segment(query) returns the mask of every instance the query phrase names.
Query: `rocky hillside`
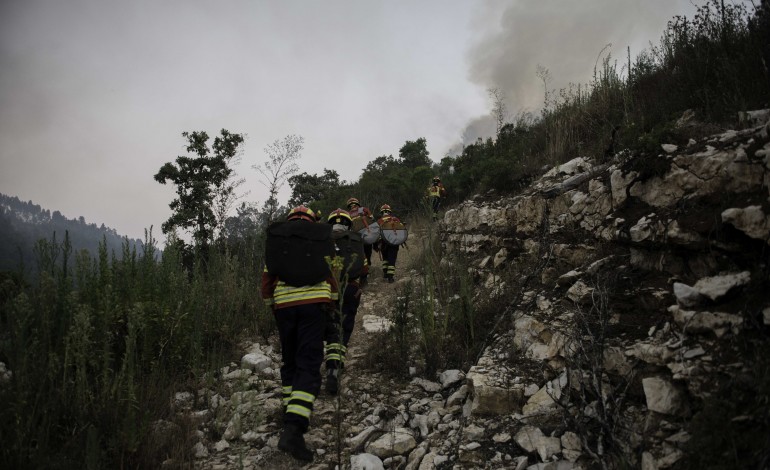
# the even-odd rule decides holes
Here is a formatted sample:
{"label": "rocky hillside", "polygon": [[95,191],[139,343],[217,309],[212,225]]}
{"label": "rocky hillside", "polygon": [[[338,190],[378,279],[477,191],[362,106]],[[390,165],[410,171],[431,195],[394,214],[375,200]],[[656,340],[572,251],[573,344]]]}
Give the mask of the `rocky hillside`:
{"label": "rocky hillside", "polygon": [[[479,299],[500,299],[498,317],[481,356],[468,370],[446,370],[437,375],[396,382],[364,366],[367,349],[392,324],[389,309],[410,273],[391,286],[375,278],[364,296],[339,397],[319,396],[307,440],[318,456],[304,468],[403,469],[462,468],[509,469],[638,468],[764,468],[770,461],[770,381],[768,244],[770,240],[770,111],[747,113],[744,127],[701,138],[695,122],[681,121],[680,133],[692,132],[693,139],[661,143],[659,155],[616,154],[610,162],[579,158],[549,170],[517,196],[480,195],[447,212],[439,225],[444,250],[470,259]],[[188,427],[199,468],[300,468],[300,464],[276,449],[280,420],[277,343],[254,340],[244,346],[244,357],[201,385],[198,390],[176,393],[177,418],[156,423],[155,439],[161,456],[166,434]]]}

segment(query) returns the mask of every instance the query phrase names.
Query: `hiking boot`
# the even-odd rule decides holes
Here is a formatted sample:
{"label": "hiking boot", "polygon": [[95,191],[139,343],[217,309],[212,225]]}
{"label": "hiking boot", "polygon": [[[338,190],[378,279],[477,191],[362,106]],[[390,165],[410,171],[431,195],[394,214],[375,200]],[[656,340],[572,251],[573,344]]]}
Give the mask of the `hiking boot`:
{"label": "hiking boot", "polygon": [[303,434],[298,426],[294,424],[286,424],[284,428],[278,443],[278,448],[283,451],[291,455],[296,459],[311,462],[313,459],[313,452],[307,448],[304,439]]}
{"label": "hiking boot", "polygon": [[331,395],[337,395],[339,386],[338,381],[338,371],[335,369],[330,369],[327,374],[326,385],[326,391]]}
{"label": "hiking boot", "polygon": [[394,283],[395,281],[393,276],[389,276],[388,278],[387,276],[387,282],[390,283]]}

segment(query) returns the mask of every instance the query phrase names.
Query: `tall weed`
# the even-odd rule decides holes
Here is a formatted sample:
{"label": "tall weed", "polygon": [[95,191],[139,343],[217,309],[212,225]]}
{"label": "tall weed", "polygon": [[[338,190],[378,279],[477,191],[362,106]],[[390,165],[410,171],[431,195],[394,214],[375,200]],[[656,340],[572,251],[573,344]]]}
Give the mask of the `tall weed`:
{"label": "tall weed", "polygon": [[[259,259],[233,257],[225,250],[211,252],[207,269],[187,270],[178,244],[170,243],[162,256],[149,232],[141,253],[125,244],[120,255],[108,253],[104,241],[94,258],[83,252],[72,255],[67,233],[61,243],[55,236],[36,245],[39,276],[32,284],[1,298],[0,358],[13,374],[10,383],[0,385],[0,397],[6,405],[0,411],[1,466],[9,468],[75,468],[86,462],[94,468],[125,466],[155,466],[157,455],[147,437],[152,421],[168,416],[171,393],[193,386],[195,378],[220,366],[230,355],[244,333],[255,335],[257,312],[265,316],[259,297]],[[190,457],[180,453],[178,461],[183,462]]]}

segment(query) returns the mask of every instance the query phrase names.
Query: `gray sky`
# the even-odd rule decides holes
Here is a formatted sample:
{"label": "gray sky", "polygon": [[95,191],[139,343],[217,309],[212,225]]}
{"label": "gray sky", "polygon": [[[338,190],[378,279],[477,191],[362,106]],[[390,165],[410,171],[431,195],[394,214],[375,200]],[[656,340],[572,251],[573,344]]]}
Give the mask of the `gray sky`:
{"label": "gray sky", "polygon": [[132,238],[141,238],[144,229],[153,224],[155,237],[162,239],[159,226],[169,215],[173,189],[152,180],[162,164],[184,154],[182,132],[202,130],[213,136],[222,128],[248,136],[238,174],[246,179],[247,201],[263,202],[267,194],[251,165],[265,161],[265,146],[292,133],[306,139],[300,170],[320,174],[324,168],[334,169],[347,181],[356,180],[368,162],[381,155],[396,155],[405,141],[426,137],[431,156],[436,162],[458,143],[488,136],[489,87],[497,87],[507,95],[510,112],[536,111],[543,98],[543,84],[535,74],[538,64],[550,69],[553,89],[589,79],[600,51],[611,42],[610,53],[624,64],[628,45],[633,56],[660,37],[669,18],[676,14],[692,15],[694,8],[689,0],[296,0],[119,0],[0,0],[0,192],[59,211],[71,219],[83,215],[89,223],[103,223]]}

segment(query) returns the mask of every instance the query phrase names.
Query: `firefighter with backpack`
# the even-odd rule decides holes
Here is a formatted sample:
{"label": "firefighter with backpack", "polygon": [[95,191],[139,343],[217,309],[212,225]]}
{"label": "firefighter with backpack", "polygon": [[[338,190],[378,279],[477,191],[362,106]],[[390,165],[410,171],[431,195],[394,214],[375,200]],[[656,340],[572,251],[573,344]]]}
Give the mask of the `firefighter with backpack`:
{"label": "firefighter with backpack", "polygon": [[326,224],[317,224],[315,213],[304,205],[291,209],[285,222],[277,222],[268,227],[265,256],[266,264],[262,279],[261,295],[266,305],[271,308],[275,318],[281,344],[282,364],[280,371],[284,409],[284,425],[277,447],[302,461],[313,461],[313,452],[307,448],[303,435],[307,431],[314,401],[320,390],[322,379],[320,369],[323,358],[324,336],[328,311],[333,309],[339,297],[337,280],[331,275],[326,259],[334,255],[334,245],[331,239],[331,228]]}
{"label": "firefighter with backpack", "polygon": [[330,213],[327,220],[332,226],[332,237],[335,241],[336,256],[334,261],[339,261],[335,267],[338,271],[338,280],[344,287],[340,308],[336,310],[327,320],[325,354],[325,359],[327,371],[326,382],[326,389],[329,394],[336,395],[339,387],[339,372],[344,365],[348,344],[354,328],[357,311],[359,307],[362,293],[361,286],[361,281],[368,273],[368,263],[364,255],[364,246],[359,234],[350,230],[352,225],[352,219],[349,213],[341,209],[336,209]]}
{"label": "firefighter with backpack", "polygon": [[405,225],[400,219],[393,215],[391,207],[387,204],[383,204],[380,209],[380,217],[377,221],[380,231],[380,235],[381,239],[378,247],[374,248],[381,252],[383,275],[387,282],[393,283],[394,281],[396,262],[400,245],[406,241],[407,237],[407,231]]}

